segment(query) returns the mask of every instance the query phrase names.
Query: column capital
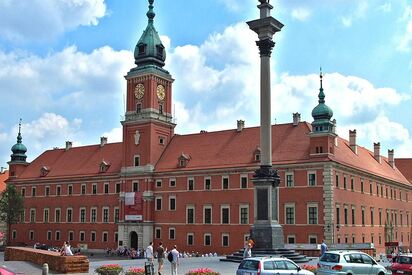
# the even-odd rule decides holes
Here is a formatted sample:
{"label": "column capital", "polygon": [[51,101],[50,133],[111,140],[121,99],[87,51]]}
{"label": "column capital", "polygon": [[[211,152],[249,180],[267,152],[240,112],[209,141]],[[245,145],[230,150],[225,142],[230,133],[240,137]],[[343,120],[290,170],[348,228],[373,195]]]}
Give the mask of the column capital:
{"label": "column capital", "polygon": [[266,56],[270,57],[271,55],[272,50],[275,45],[275,42],[272,41],[272,39],[268,38],[264,39],[262,39],[258,41],[256,41],[256,44],[259,48],[261,58],[262,56]]}
{"label": "column capital", "polygon": [[274,187],[278,187],[280,183],[280,176],[278,175],[278,171],[272,168],[271,166],[261,165],[259,169],[256,170],[254,176],[253,174],[254,179],[251,181],[255,182],[259,182],[259,180],[269,180],[272,184]]}

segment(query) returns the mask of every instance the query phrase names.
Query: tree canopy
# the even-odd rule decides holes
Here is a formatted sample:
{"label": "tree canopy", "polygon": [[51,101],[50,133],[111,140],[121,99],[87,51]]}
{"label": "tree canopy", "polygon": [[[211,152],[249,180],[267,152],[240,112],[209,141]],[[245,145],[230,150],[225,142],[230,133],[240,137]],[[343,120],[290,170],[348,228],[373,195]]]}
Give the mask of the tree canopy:
{"label": "tree canopy", "polygon": [[0,202],[0,220],[6,222],[8,229],[8,240],[10,240],[10,228],[12,224],[17,224],[20,220],[21,214],[24,209],[24,200],[20,193],[17,192],[16,187],[12,184],[7,184],[6,188],[1,195]]}

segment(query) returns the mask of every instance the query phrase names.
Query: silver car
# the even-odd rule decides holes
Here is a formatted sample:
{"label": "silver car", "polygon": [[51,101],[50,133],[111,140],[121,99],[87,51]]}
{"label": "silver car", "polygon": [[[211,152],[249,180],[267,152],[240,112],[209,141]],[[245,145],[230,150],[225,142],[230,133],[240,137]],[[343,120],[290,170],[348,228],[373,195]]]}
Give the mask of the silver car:
{"label": "silver car", "polygon": [[328,251],[320,257],[317,271],[317,275],[330,275],[334,274],[345,275],[378,275],[391,274],[386,268],[376,262],[372,257],[365,253],[358,251]]}
{"label": "silver car", "polygon": [[296,264],[292,261],[288,259],[284,258],[266,257],[253,257],[242,260],[237,270],[236,275],[275,275],[313,275],[315,274],[307,270],[302,269]]}

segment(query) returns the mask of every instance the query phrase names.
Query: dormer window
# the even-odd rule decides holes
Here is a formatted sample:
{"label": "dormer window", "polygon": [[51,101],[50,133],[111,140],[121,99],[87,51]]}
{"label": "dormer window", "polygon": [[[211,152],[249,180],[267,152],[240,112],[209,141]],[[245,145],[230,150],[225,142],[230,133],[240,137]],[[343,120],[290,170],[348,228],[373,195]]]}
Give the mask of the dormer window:
{"label": "dormer window", "polygon": [[163,59],[164,46],[162,45],[157,45],[156,47],[157,53],[157,57],[161,59]]}
{"label": "dormer window", "polygon": [[178,167],[186,167],[191,158],[190,155],[185,154],[182,152],[178,159]]}
{"label": "dormer window", "polygon": [[141,44],[139,45],[138,46],[138,55],[142,55],[145,54],[146,45],[145,44]]}
{"label": "dormer window", "polygon": [[261,151],[260,147],[257,147],[254,153],[254,160],[255,162],[259,162],[261,159]]}
{"label": "dormer window", "polygon": [[104,173],[105,172],[109,169],[110,165],[111,164],[103,160],[100,164],[99,171],[100,173]]}
{"label": "dormer window", "polygon": [[50,171],[49,167],[45,166],[43,166],[40,170],[40,176],[43,177],[47,175]]}

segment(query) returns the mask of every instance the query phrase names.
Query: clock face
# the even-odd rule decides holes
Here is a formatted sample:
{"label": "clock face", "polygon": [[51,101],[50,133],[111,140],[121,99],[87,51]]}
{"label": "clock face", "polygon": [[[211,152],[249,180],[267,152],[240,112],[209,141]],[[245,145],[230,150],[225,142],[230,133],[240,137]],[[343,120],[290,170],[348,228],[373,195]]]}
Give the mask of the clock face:
{"label": "clock face", "polygon": [[135,95],[136,98],[138,99],[142,99],[144,95],[145,89],[144,90],[144,85],[140,83],[138,84],[137,84],[134,91]]}
{"label": "clock face", "polygon": [[165,89],[163,85],[158,85],[157,88],[157,96],[159,100],[164,100],[165,96]]}

